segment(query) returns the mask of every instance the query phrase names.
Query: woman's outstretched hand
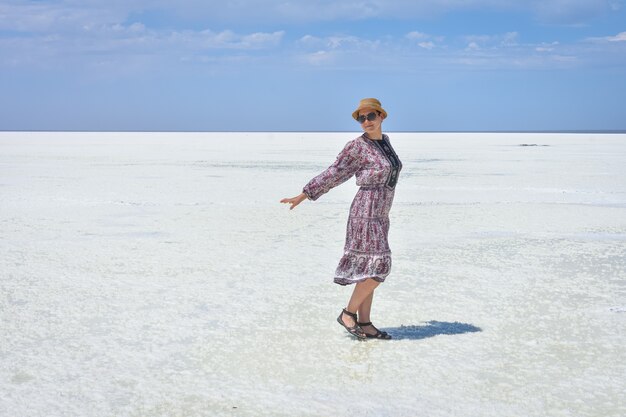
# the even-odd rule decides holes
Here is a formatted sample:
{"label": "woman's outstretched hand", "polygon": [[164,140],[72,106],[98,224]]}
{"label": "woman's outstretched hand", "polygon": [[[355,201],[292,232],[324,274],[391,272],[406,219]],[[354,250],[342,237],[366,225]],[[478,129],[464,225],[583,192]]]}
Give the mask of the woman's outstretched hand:
{"label": "woman's outstretched hand", "polygon": [[280,201],[282,203],[286,203],[291,205],[290,210],[294,209],[294,208],[307,198],[307,196],[305,193],[301,193],[301,194],[295,197],[291,198],[285,198]]}

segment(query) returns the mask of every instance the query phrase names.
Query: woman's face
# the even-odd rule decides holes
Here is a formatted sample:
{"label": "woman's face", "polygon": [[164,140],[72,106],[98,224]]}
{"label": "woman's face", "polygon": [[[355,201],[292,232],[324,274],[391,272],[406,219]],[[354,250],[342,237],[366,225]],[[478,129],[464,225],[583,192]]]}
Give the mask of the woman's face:
{"label": "woman's face", "polygon": [[360,116],[367,116],[371,113],[375,113],[376,117],[375,119],[371,121],[367,119],[361,124],[361,127],[365,133],[374,133],[382,131],[381,126],[383,119],[381,115],[374,109],[370,108],[366,108],[360,110],[358,114]]}

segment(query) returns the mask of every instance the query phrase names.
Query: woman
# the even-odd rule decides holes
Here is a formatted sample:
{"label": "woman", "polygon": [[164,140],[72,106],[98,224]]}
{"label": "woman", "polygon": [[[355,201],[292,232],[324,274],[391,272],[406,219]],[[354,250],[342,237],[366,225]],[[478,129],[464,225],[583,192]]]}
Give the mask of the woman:
{"label": "woman", "polygon": [[290,211],[306,199],[315,200],[325,193],[356,175],[356,182],[360,188],[355,197],[350,208],[344,252],[335,273],[334,282],[341,285],[356,284],[349,303],[336,320],[350,333],[360,339],[372,338],[391,339],[391,335],[377,329],[370,321],[370,315],[374,292],[378,285],[385,280],[391,269],[391,253],[388,245],[389,213],[392,203],[396,184],[402,165],[391,145],[387,136],[382,133],[382,122],[388,116],[378,100],[372,97],[361,100],[352,117],[360,123],[364,134],[348,143],[340,153],[333,165],[314,178],[303,188],[303,192],[296,197],[282,199],[281,203],[291,204]]}

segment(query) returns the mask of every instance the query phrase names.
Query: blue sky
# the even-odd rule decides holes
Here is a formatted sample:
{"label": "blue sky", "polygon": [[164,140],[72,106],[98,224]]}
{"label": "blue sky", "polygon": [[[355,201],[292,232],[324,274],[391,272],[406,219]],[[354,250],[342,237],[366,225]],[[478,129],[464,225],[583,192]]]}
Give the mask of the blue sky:
{"label": "blue sky", "polygon": [[0,130],[10,130],[287,131],[332,131],[359,130],[349,115],[361,97],[378,97],[390,115],[383,128],[389,131],[558,130],[626,130],[626,0],[465,0],[309,1],[93,0],[6,1],[0,2]]}

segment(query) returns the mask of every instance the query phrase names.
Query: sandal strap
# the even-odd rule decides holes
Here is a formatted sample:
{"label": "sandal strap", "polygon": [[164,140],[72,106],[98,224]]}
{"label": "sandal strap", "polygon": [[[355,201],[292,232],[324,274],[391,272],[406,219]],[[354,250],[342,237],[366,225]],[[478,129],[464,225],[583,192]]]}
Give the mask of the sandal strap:
{"label": "sandal strap", "polygon": [[384,339],[386,340],[391,339],[391,336],[387,335],[389,334],[383,331],[377,331],[377,333],[373,335],[370,335],[366,334],[368,338]]}
{"label": "sandal strap", "polygon": [[387,332],[379,330],[379,329],[374,326],[373,326],[372,322],[357,322],[358,326],[371,326],[376,330],[376,334],[370,334],[366,333],[367,337],[370,338],[386,339],[390,338],[390,337]]}
{"label": "sandal strap", "polygon": [[[342,318],[343,314],[343,312],[345,312],[349,315],[354,314],[349,312],[348,312],[344,309],[343,311],[337,318],[338,323],[344,327],[349,333],[361,340],[367,338],[367,336],[361,328],[356,324],[352,326],[347,326],[343,320]],[[354,317],[355,321],[356,323],[356,317]],[[356,314],[353,315],[356,316]]]}
{"label": "sandal strap", "polygon": [[343,311],[343,313],[351,317],[356,321],[357,319],[357,315],[356,313],[352,313],[348,311],[344,308]]}

